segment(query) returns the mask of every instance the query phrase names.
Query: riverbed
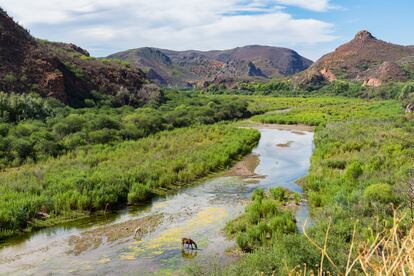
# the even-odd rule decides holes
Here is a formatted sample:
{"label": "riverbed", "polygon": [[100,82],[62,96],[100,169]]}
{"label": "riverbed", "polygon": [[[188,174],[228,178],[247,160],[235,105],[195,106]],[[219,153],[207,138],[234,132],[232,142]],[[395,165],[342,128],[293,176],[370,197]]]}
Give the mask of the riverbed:
{"label": "riverbed", "polygon": [[[265,127],[260,129],[261,137],[258,145],[248,159],[249,169],[238,167],[235,174],[224,174],[184,189],[175,194],[153,200],[151,204],[138,208],[128,208],[115,214],[89,218],[60,226],[45,229],[6,241],[0,248],[0,275],[82,275],[127,274],[141,275],[150,274],[177,274],[193,263],[205,264],[213,260],[222,264],[232,262],[235,258],[227,253],[227,249],[234,246],[234,242],[225,238],[223,231],[226,222],[241,214],[249,200],[251,193],[255,188],[284,187],[292,191],[301,193],[302,189],[295,181],[306,175],[310,165],[310,159],[313,149],[313,132],[300,130],[277,129]],[[304,204],[297,209],[297,221],[299,230],[309,215],[308,207]],[[180,241],[182,237],[192,238],[198,243],[198,250],[182,249]],[[237,171],[243,171],[243,175],[238,176]]]}

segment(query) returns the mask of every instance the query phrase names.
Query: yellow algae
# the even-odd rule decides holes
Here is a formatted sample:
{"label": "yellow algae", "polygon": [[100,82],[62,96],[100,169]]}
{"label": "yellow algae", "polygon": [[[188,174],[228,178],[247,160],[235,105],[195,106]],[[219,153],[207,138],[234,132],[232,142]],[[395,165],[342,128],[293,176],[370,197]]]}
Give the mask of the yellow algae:
{"label": "yellow algae", "polygon": [[127,255],[121,255],[120,258],[122,260],[135,260],[137,256],[134,254],[129,254]]}
{"label": "yellow algae", "polygon": [[228,216],[228,213],[226,209],[221,207],[210,207],[203,210],[197,214],[195,218],[191,220],[189,224],[194,224],[198,226],[201,226],[211,224],[220,221],[224,219]]}
{"label": "yellow algae", "polygon": [[169,228],[164,231],[157,237],[151,240],[145,242],[144,247],[148,249],[155,249],[166,245],[175,244],[179,244],[181,239],[183,235],[195,229],[199,228],[203,228],[211,224],[221,221],[227,217],[228,213],[226,209],[221,207],[210,207],[204,209],[198,213],[192,218],[184,225],[176,227]]}
{"label": "yellow algae", "polygon": [[162,202],[155,203],[153,206],[154,209],[162,209],[169,205],[170,203],[167,201],[160,201]]}
{"label": "yellow algae", "polygon": [[161,255],[165,252],[161,250],[157,250],[159,251],[154,251],[150,253],[153,255]]}
{"label": "yellow algae", "polygon": [[111,260],[109,257],[104,257],[97,261],[98,264],[106,264],[112,261]]}
{"label": "yellow algae", "polygon": [[85,265],[83,268],[83,270],[87,271],[94,270],[94,267],[92,265],[88,264],[89,265]]}
{"label": "yellow algae", "polygon": [[182,226],[179,227],[176,227],[170,228],[163,232],[157,237],[156,238],[146,242],[147,243],[143,245],[148,249],[153,249],[158,248],[164,245],[167,245],[173,243],[179,243],[182,236],[185,232],[185,228]]}
{"label": "yellow algae", "polygon": [[164,230],[153,238],[145,239],[138,242],[134,242],[132,245],[128,246],[129,252],[119,257],[123,260],[135,260],[139,255],[158,256],[163,254],[165,250],[174,249],[181,245],[181,238],[187,235],[197,229],[202,229],[209,225],[225,220],[228,216],[228,213],[226,209],[222,207],[209,207],[203,209],[183,224],[178,226],[172,226]]}

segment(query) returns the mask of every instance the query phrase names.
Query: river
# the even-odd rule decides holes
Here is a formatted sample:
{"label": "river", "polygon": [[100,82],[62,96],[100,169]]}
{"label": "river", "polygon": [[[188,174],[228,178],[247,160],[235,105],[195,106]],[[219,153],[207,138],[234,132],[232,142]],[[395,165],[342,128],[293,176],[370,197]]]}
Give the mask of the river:
{"label": "river", "polygon": [[[55,227],[45,229],[9,240],[0,246],[0,275],[82,275],[127,274],[141,275],[150,274],[176,274],[194,262],[205,265],[212,261],[224,264],[234,260],[225,250],[234,246],[234,242],[225,238],[223,234],[223,229],[227,221],[233,219],[242,213],[253,190],[258,187],[266,188],[280,186],[301,193],[302,189],[294,181],[306,175],[310,165],[310,159],[313,149],[313,132],[282,130],[262,127],[259,145],[253,150],[253,155],[258,157],[258,163],[254,173],[261,177],[249,178],[223,176],[215,177],[181,190],[175,194],[153,200],[150,205],[140,208],[129,208],[112,215],[90,218]],[[144,233],[139,240],[134,238],[133,220],[150,217],[156,222],[148,233]],[[182,250],[180,242],[181,237],[190,237],[198,243],[199,250]],[[303,205],[298,208],[296,216],[299,229],[309,216],[307,206]],[[112,228],[112,232],[104,237],[100,228],[105,227],[104,232],[121,223],[123,228]],[[119,230],[119,238],[113,237]]]}

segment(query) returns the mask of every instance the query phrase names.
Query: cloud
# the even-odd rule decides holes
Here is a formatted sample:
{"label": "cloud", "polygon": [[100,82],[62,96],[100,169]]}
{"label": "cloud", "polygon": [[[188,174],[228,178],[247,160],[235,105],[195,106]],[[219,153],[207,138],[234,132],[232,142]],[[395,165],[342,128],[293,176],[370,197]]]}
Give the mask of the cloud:
{"label": "cloud", "polygon": [[323,12],[321,11],[326,11],[330,8],[331,8],[329,1],[330,0],[276,0],[277,3],[295,6],[306,9],[316,11]]}
{"label": "cloud", "polygon": [[189,49],[205,50],[210,49],[222,49],[251,44],[261,44],[291,47],[303,44],[311,45],[336,39],[333,34],[334,28],[333,24],[310,18],[303,18],[299,19],[292,17],[282,5],[293,5],[317,11],[322,11],[328,8],[328,0],[225,0],[151,0],[55,0],[52,6],[49,0],[2,0],[2,6],[35,35],[49,40],[72,42],[91,50],[93,54],[100,56],[121,50],[145,46],[150,46],[180,50]]}

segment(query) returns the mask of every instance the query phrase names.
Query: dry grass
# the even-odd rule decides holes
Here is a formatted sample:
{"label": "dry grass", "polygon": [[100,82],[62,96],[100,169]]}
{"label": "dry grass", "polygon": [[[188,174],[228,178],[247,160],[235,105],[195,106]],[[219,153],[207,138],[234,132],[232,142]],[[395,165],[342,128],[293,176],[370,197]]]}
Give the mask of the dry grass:
{"label": "dry grass", "polygon": [[[401,225],[403,218],[394,215],[393,227],[377,234],[373,242],[368,242],[360,246],[355,256],[354,249],[356,246],[354,238],[352,240],[349,251],[347,264],[345,269],[339,269],[327,252],[328,247],[327,244],[331,223],[327,228],[323,245],[319,245],[308,235],[304,228],[304,235],[321,253],[321,259],[319,264],[319,268],[317,271],[307,268],[306,265],[294,269],[288,274],[293,276],[306,275],[316,275],[320,276],[325,275],[414,275],[414,225],[409,232],[404,234]],[[327,271],[324,265],[327,261],[331,266],[335,268],[335,272]],[[356,227],[354,227],[353,237],[354,237]]]}

